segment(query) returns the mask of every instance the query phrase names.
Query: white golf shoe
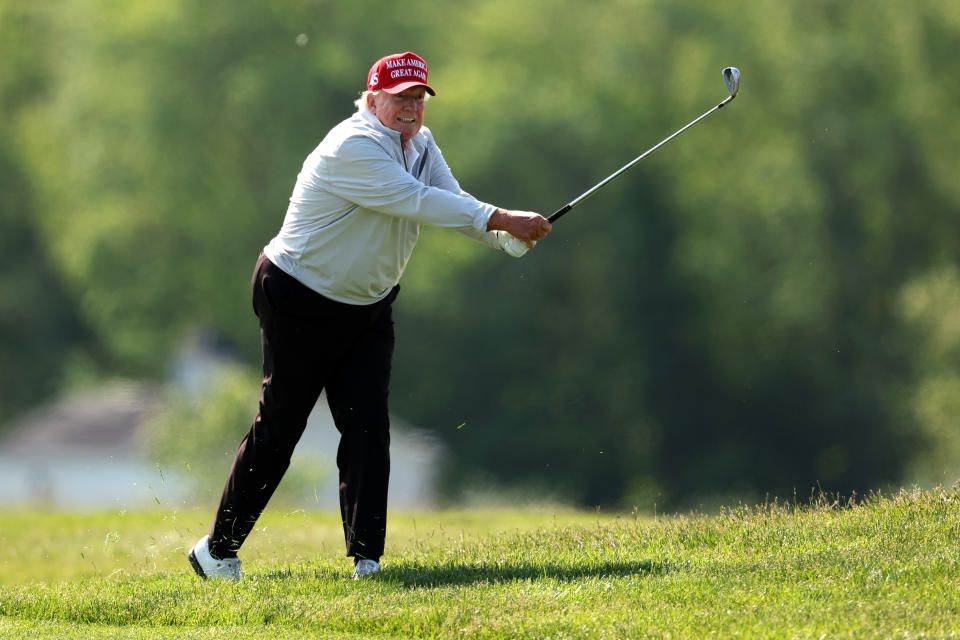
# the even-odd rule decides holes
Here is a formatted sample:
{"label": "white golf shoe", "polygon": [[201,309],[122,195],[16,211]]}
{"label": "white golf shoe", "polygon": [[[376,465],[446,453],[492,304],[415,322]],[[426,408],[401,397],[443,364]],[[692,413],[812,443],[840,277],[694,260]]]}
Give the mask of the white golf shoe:
{"label": "white golf shoe", "polygon": [[381,568],[379,563],[370,559],[362,559],[357,562],[353,576],[353,580],[360,580],[371,576],[380,572]]}
{"label": "white golf shoe", "polygon": [[199,576],[206,579],[216,579],[239,580],[241,576],[241,561],[235,557],[231,558],[217,559],[212,556],[209,550],[209,534],[198,541],[189,554],[189,560],[194,569]]}

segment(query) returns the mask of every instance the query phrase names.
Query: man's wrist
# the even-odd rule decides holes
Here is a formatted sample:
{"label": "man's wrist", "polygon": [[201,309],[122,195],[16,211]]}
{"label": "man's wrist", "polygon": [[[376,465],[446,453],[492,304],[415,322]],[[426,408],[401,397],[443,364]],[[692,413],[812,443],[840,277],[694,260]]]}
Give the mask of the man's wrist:
{"label": "man's wrist", "polygon": [[488,220],[487,227],[487,231],[500,230],[505,230],[504,227],[505,218],[509,215],[507,210],[497,207]]}

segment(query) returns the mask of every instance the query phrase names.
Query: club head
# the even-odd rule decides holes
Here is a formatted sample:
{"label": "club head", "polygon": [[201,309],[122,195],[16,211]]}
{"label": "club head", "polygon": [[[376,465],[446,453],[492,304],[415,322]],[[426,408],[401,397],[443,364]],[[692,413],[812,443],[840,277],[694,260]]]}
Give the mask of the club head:
{"label": "club head", "polygon": [[740,72],[736,67],[728,67],[723,69],[722,73],[724,81],[730,95],[730,99],[735,98],[739,90]]}

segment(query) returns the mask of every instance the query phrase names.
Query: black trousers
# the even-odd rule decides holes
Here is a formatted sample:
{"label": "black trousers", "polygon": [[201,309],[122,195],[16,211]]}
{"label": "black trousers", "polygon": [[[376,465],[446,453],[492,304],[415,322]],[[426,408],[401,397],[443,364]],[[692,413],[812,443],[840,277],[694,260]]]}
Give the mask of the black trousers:
{"label": "black trousers", "polygon": [[252,278],[253,307],[260,321],[264,372],[258,415],[237,450],[210,533],[210,551],[218,558],[234,556],[254,526],[289,466],[290,458],[322,390],[326,390],[335,425],[341,435],[337,456],[340,504],[348,557],[380,559],[385,540],[389,467],[388,391],[394,342],[392,304],[400,287],[396,287],[384,300],[369,306],[338,303],[320,295],[279,269],[261,253]]}

